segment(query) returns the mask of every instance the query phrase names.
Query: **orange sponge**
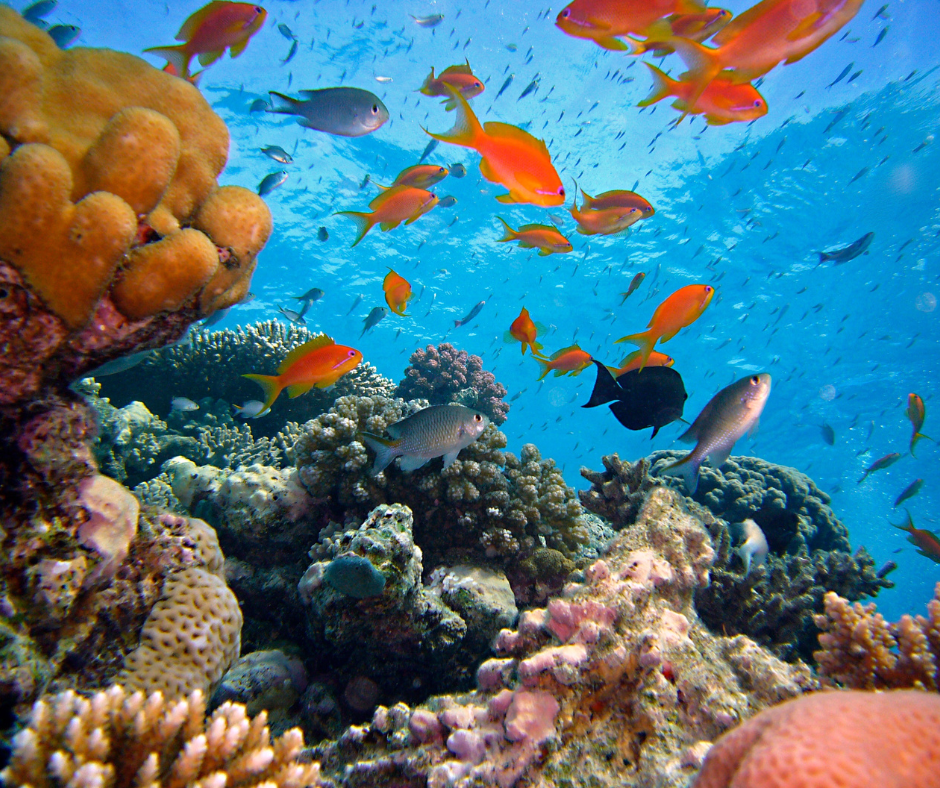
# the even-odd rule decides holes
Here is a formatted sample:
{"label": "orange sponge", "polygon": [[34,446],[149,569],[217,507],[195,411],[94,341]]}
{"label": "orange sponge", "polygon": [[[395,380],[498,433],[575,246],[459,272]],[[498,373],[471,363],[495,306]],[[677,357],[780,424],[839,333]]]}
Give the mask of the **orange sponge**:
{"label": "orange sponge", "polygon": [[824,692],[797,698],[766,710],[721,737],[710,751],[693,788],[936,788],[940,782],[940,695],[916,690],[902,690],[880,693],[849,690]]}

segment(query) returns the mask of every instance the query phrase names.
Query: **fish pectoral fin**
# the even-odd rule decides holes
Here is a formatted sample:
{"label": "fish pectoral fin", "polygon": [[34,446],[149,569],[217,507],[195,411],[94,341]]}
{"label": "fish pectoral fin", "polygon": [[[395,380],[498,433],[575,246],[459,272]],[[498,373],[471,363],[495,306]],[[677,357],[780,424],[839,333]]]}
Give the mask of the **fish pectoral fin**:
{"label": "fish pectoral fin", "polygon": [[694,494],[697,488],[700,461],[694,458],[694,452],[691,452],[683,458],[661,469],[660,474],[669,475],[681,476],[684,480],[687,493],[690,495]]}
{"label": "fish pectoral fin", "polygon": [[748,437],[752,438],[756,436],[759,430],[760,419],[758,418],[753,424],[750,428],[747,433]]}
{"label": "fish pectoral fin", "polygon": [[406,456],[401,457],[399,464],[400,470],[407,472],[413,471],[425,465],[430,459],[413,456]]}
{"label": "fish pectoral fin", "polygon": [[381,222],[380,224],[380,228],[384,233],[399,226],[401,222],[399,219],[399,221]]}
{"label": "fish pectoral fin", "polygon": [[224,50],[218,50],[216,51],[206,52],[198,54],[198,61],[203,66],[208,66],[220,59],[224,53]]}
{"label": "fish pectoral fin", "polygon": [[628,45],[616,38],[608,36],[601,36],[593,39],[599,46],[608,51],[622,51],[632,49]]}
{"label": "fish pectoral fin", "polygon": [[482,157],[479,165],[481,173],[485,179],[495,183],[500,183],[501,181],[489,160],[485,157]]}
{"label": "fish pectoral fin", "polygon": [[315,385],[311,382],[307,383],[294,384],[287,387],[288,396],[291,398],[295,398],[306,393]]}
{"label": "fish pectoral fin", "polygon": [[511,192],[506,194],[500,195],[496,197],[497,201],[504,204],[516,204],[521,202],[513,196]]}
{"label": "fish pectoral fin", "polygon": [[451,466],[456,459],[459,453],[460,449],[454,450],[443,455],[444,462],[443,463],[443,468],[445,469]]}

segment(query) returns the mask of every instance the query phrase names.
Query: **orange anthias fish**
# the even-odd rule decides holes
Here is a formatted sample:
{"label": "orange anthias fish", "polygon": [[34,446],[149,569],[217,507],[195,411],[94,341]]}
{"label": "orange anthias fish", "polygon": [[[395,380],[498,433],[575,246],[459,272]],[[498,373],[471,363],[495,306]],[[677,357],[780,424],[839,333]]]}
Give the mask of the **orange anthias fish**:
{"label": "orange anthias fish", "polygon": [[[427,189],[445,178],[449,173],[448,169],[442,166],[421,164],[408,167],[401,171],[391,186],[410,186],[421,189]],[[376,184],[380,189],[385,190],[392,187],[384,187]]]}
{"label": "orange anthias fish", "polygon": [[742,85],[765,74],[781,62],[788,64],[798,61],[816,49],[854,17],[864,0],[763,0],[728,23],[712,40],[719,46],[713,50],[693,41],[677,38],[668,41],[690,69],[686,80],[697,87],[688,101],[693,108],[708,84],[722,72],[728,70],[723,76]]}
{"label": "orange anthias fish", "polygon": [[230,49],[231,57],[236,57],[244,51],[250,38],[261,28],[267,17],[267,12],[262,7],[251,3],[229,2],[215,0],[186,18],[175,39],[184,43],[179,45],[149,48],[143,51],[166,58],[174,67],[178,76],[186,79],[190,78],[189,65],[192,58],[197,57],[202,65],[206,66],[221,58],[226,49]]}
{"label": "orange anthias fish", "polygon": [[569,240],[563,236],[555,226],[536,224],[522,225],[518,230],[514,230],[503,218],[497,217],[505,227],[506,235],[499,242],[519,241],[520,248],[539,248],[539,256],[546,256],[555,253],[570,253],[573,248]]}
{"label": "orange anthias fish", "polygon": [[910,442],[910,454],[914,456],[914,448],[919,439],[923,439],[934,440],[920,432],[925,419],[925,408],[923,400],[920,396],[915,393],[910,393],[908,397],[908,404],[906,412],[913,428],[913,433]]}
{"label": "orange anthias fish", "polygon": [[642,362],[639,367],[640,371],[646,366],[657,341],[665,342],[674,337],[679,330],[690,325],[698,319],[708,306],[714,294],[714,288],[709,285],[688,285],[671,294],[655,311],[645,331],[619,338],[615,343],[632,342],[640,347]]}
{"label": "orange anthias fish", "polygon": [[540,357],[535,357],[542,370],[538,380],[542,380],[550,371],[554,371],[556,377],[569,373],[577,375],[593,363],[593,358],[576,344],[555,352],[548,360]]}
{"label": "orange anthias fish", "polygon": [[892,523],[893,526],[908,533],[908,541],[913,544],[918,548],[917,552],[935,562],[940,563],[940,538],[931,531],[924,529],[919,529],[914,526],[910,513],[905,509],[907,517],[906,523],[902,525],[896,525]]}
{"label": "orange anthias fish", "polygon": [[283,389],[287,388],[290,397],[294,398],[308,392],[312,387],[327,388],[359,364],[362,359],[361,352],[350,347],[338,345],[329,336],[320,335],[290,351],[279,366],[277,375],[247,374],[243,376],[256,382],[263,388],[266,399],[264,405],[258,416],[267,413]]}
{"label": "orange anthias fish", "polygon": [[356,246],[375,224],[379,224],[383,232],[397,227],[402,222],[410,224],[432,209],[438,202],[437,196],[425,190],[408,186],[396,186],[386,190],[370,201],[371,212],[340,211],[336,214],[349,216],[357,223],[358,233],[352,247]]}
{"label": "orange anthias fish", "polygon": [[408,301],[412,295],[412,289],[410,283],[390,268],[388,273],[383,280],[383,287],[387,304],[392,312],[400,316],[406,316],[405,309]]}
{"label": "orange anthias fish", "polygon": [[709,125],[723,125],[733,122],[747,122],[755,120],[766,115],[768,110],[767,103],[758,91],[749,83],[738,84],[733,81],[719,76],[709,83],[695,104],[694,109],[690,109],[689,102],[697,88],[693,82],[674,80],[652,64],[644,63],[650,69],[654,82],[651,93],[637,105],[641,107],[649,106],[669,96],[673,96],[677,99],[672,106],[689,114],[703,114]]}
{"label": "orange anthias fish", "polygon": [[584,235],[611,235],[621,232],[640,220],[651,216],[656,212],[647,200],[634,192],[625,190],[614,190],[603,193],[593,198],[582,189],[582,204],[580,210],[576,203],[568,210],[578,224],[578,232]]}
{"label": "orange anthias fish", "polygon": [[526,351],[527,347],[531,350],[532,356],[541,357],[542,344],[536,341],[538,334],[544,331],[544,326],[533,322],[526,308],[522,307],[520,314],[512,323],[505,337],[506,342],[520,341],[522,356]]}
{"label": "orange anthias fish", "polygon": [[482,82],[473,74],[468,62],[464,65],[454,65],[447,68],[436,79],[433,66],[429,75],[425,80],[419,92],[429,96],[437,96],[446,98],[444,105],[446,111],[451,111],[456,107],[457,103],[448,91],[446,86],[450,86],[468,100],[484,92],[485,88]]}
{"label": "orange anthias fish", "polygon": [[545,143],[515,126],[491,121],[482,126],[464,98],[455,90],[447,85],[448,90],[457,103],[457,116],[454,127],[446,134],[435,134],[425,130],[434,139],[474,149],[481,154],[480,170],[484,178],[507,188],[510,192],[495,198],[502,203],[526,203],[547,207],[564,204],[565,192],[558,174],[553,166]]}
{"label": "orange anthias fish", "polygon": [[659,20],[672,14],[700,14],[706,11],[704,4],[696,0],[573,0],[556,17],[556,26],[572,37],[589,39],[608,50],[630,50],[629,45],[617,39],[617,36],[639,35],[644,37],[648,35],[650,27]]}
{"label": "orange anthias fish", "polygon": [[[626,356],[621,362],[620,367],[614,367],[608,366],[607,368],[615,378],[625,373],[636,369],[640,369],[643,364],[642,351],[636,350]],[[653,350],[646,361],[645,366],[654,367],[672,367],[674,363],[674,359],[669,356]]]}

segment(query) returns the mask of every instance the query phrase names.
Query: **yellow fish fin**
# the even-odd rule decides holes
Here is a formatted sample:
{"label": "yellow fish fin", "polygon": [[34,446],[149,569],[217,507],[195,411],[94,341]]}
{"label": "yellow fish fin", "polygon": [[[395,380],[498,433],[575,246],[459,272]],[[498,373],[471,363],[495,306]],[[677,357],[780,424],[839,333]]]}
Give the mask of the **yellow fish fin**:
{"label": "yellow fish fin", "polygon": [[498,239],[498,242],[506,242],[514,240],[517,236],[516,232],[502,217],[498,216],[496,218],[503,224],[505,228],[506,234],[502,239]]}
{"label": "yellow fish fin", "polygon": [[215,51],[199,53],[198,58],[199,63],[203,66],[208,66],[220,59],[224,53],[224,50],[217,50]]}
{"label": "yellow fish fin", "polygon": [[432,95],[432,92],[430,88],[431,83],[435,80],[435,71],[432,65],[429,76],[425,80],[421,87],[417,92],[427,95]]}
{"label": "yellow fish fin", "polygon": [[185,49],[181,44],[180,46],[173,46],[155,47],[143,50],[144,52],[154,54],[167,60],[174,68],[179,76],[183,78],[189,78],[189,64],[192,56]]}
{"label": "yellow fish fin", "polygon": [[282,361],[278,368],[278,373],[283,374],[300,359],[316,349],[335,344],[334,340],[329,336],[322,334],[292,349]]}
{"label": "yellow fish fin", "polygon": [[287,387],[287,391],[290,398],[295,398],[309,391],[314,385],[313,381],[308,383],[300,383],[291,385]]}
{"label": "yellow fish fin", "polygon": [[495,198],[498,202],[505,204],[516,204],[520,201],[514,197],[511,192],[506,194],[500,195]]}
{"label": "yellow fish fin", "polygon": [[543,379],[551,370],[550,362],[542,358],[537,357],[533,356],[538,363],[541,369],[541,373],[537,379],[539,381]]}
{"label": "yellow fish fin", "polygon": [[263,390],[265,398],[264,406],[257,416],[260,416],[268,412],[282,390],[283,386],[279,377],[266,375],[254,374],[246,374],[242,377],[252,380],[258,384]]}
{"label": "yellow fish fin", "polygon": [[796,28],[787,35],[787,41],[797,41],[810,35],[815,32],[814,28],[823,16],[823,12],[817,11],[804,18]]}
{"label": "yellow fish fin", "polygon": [[230,57],[234,58],[240,55],[246,48],[250,39],[246,36],[245,38],[238,42],[234,44],[230,47]]}
{"label": "yellow fish fin", "polygon": [[580,349],[577,344],[573,344],[573,345],[563,348],[557,351],[550,356],[550,360],[556,360],[566,353],[573,351],[581,350]]}
{"label": "yellow fish fin", "polygon": [[647,62],[643,62],[649,69],[653,78],[653,85],[651,91],[648,96],[636,105],[640,107],[645,107],[654,104],[668,96],[673,95],[674,86],[678,84],[662,71],[655,66]]}
{"label": "yellow fish fin", "polygon": [[358,234],[351,247],[355,247],[376,223],[373,213],[365,212],[343,211],[336,214],[343,215],[351,217],[357,226]]}
{"label": "yellow fish fin", "polygon": [[453,65],[445,69],[441,74],[442,77],[446,75],[457,74],[467,74],[472,75],[472,71],[468,63],[466,64],[461,64]]}
{"label": "yellow fish fin", "polygon": [[386,232],[397,227],[401,224],[401,219],[396,221],[382,222],[380,224],[380,229],[384,232]]}
{"label": "yellow fish fin", "polygon": [[436,134],[424,129],[432,137],[437,140],[472,148],[477,148],[481,139],[485,136],[483,127],[465,99],[460,92],[449,85],[445,84],[445,89],[455,102],[458,110],[454,125],[449,131],[442,134]]}

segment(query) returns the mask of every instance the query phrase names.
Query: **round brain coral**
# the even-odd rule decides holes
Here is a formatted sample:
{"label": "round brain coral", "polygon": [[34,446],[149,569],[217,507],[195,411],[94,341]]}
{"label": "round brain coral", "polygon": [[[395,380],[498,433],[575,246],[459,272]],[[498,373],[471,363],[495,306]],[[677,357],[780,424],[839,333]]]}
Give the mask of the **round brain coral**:
{"label": "round brain coral", "polygon": [[[193,85],[159,71],[133,55],[99,49],[59,49],[48,35],[5,6],[0,6],[0,308],[0,341],[13,350],[0,364],[1,403],[19,402],[34,396],[43,383],[68,381],[110,359],[144,347],[155,347],[177,338],[190,322],[244,298],[259,253],[272,231],[271,213],[257,194],[238,187],[217,187],[216,179],[227,161],[229,138],[225,125]],[[23,372],[42,360],[42,375]],[[23,340],[34,333],[42,336],[41,345]]]}
{"label": "round brain coral", "polygon": [[693,788],[935,788],[940,782],[940,694],[908,690],[878,693],[846,690],[804,696],[767,709],[723,736],[711,749]]}

